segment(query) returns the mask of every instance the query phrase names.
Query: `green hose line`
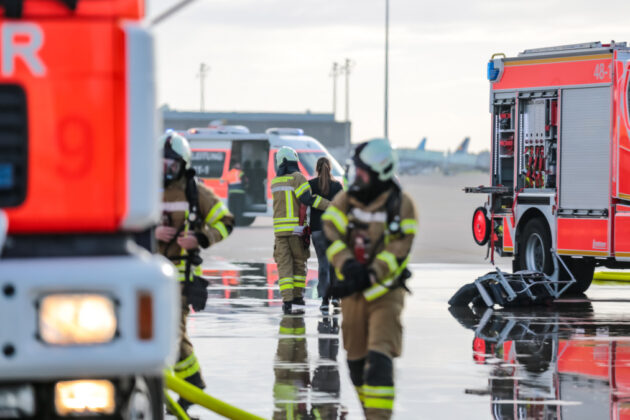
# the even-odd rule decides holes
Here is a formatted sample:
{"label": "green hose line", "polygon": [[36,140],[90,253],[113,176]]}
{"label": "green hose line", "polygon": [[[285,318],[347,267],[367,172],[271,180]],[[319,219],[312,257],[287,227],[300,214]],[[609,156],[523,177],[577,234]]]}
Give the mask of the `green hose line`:
{"label": "green hose line", "polygon": [[166,404],[170,411],[172,413],[180,420],[190,420],[190,419],[186,413],[177,402],[173,400],[166,390],[164,390],[165,397],[166,401]]}
{"label": "green hose line", "polygon": [[630,272],[609,272],[606,271],[602,272],[595,272],[593,279],[597,281],[619,281],[621,282],[626,281],[630,281]]}
{"label": "green hose line", "polygon": [[177,378],[173,373],[167,370],[165,373],[165,383],[167,388],[175,392],[185,399],[193,403],[204,407],[227,418],[239,420],[263,420],[263,418],[247,412],[208,395],[198,388],[181,379]]}

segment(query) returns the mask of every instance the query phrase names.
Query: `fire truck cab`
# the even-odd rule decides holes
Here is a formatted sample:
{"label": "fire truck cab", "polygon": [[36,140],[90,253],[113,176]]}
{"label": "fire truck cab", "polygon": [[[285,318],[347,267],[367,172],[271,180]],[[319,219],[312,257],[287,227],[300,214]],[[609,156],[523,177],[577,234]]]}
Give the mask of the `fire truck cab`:
{"label": "fire truck cab", "polygon": [[[193,128],[181,133],[190,141],[192,152],[192,164],[198,175],[228,206],[235,215],[237,225],[244,226],[252,224],[257,216],[273,216],[273,202],[270,188],[271,182],[276,173],[275,154],[282,146],[290,146],[298,152],[300,170],[308,178],[316,177],[316,162],[321,157],[328,157],[331,162],[333,176],[340,180],[344,174],[340,165],[321,143],[312,137],[305,135],[300,128],[270,128],[264,133],[252,133],[244,126],[222,126],[209,128]],[[236,193],[228,187],[231,181],[229,174],[235,167],[239,167],[243,174],[242,185]],[[244,196],[242,205],[235,205],[238,194]]]}
{"label": "fire truck cab", "polygon": [[80,416],[109,419],[164,417],[162,380],[164,369],[174,358],[179,312],[179,289],[173,265],[164,258],[151,254],[134,243],[134,234],[147,230],[159,221],[162,183],[154,94],[153,39],[141,22],[144,12],[142,0],[23,0],[2,3],[0,10],[1,62],[0,83],[0,316],[0,418],[57,419]]}
{"label": "fire truck cab", "polygon": [[525,269],[550,273],[554,270],[552,251],[561,256],[577,280],[572,291],[584,291],[590,286],[595,266],[630,268],[630,135],[629,102],[630,49],[623,43],[606,43],[590,43],[526,50],[514,58],[495,53],[488,64],[488,78],[490,82],[491,144],[492,155],[489,186],[465,188],[466,192],[489,194],[485,205],[476,209],[473,216],[473,238],[480,245],[486,244],[503,256],[513,256],[514,270]]}

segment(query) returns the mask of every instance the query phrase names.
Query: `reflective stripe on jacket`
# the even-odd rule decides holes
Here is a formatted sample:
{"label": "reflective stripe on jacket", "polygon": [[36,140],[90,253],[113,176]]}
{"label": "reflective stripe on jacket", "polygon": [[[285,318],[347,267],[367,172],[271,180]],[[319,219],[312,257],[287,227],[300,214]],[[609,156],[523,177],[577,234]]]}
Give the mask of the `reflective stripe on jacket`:
{"label": "reflective stripe on jacket", "polygon": [[375,275],[378,282],[363,292],[365,298],[369,301],[379,298],[388,292],[407,265],[412,244],[418,228],[416,211],[413,201],[406,193],[401,192],[400,215],[400,228],[398,233],[392,233],[387,225],[387,201],[392,191],[388,189],[367,206],[352,197],[346,191],[338,193],[322,217],[323,231],[331,243],[327,251],[327,257],[336,270],[340,281],[344,281],[341,271],[344,264],[348,259],[355,258],[354,251],[354,244],[356,239],[360,234],[366,240],[365,251],[370,269]]}
{"label": "reflective stripe on jacket", "polygon": [[[207,247],[224,239],[228,236],[234,225],[234,218],[224,203],[215,195],[213,191],[201,183],[197,183],[199,204],[199,212],[203,222],[194,232],[201,247]],[[186,179],[181,179],[174,182],[163,191],[163,213],[169,221],[169,225],[177,230],[184,224],[183,232],[189,232],[188,218],[189,210],[189,204],[187,200],[185,191]],[[167,249],[167,243],[159,241],[158,246],[159,253],[169,258],[176,258],[188,255],[186,251],[179,246],[175,240]],[[184,280],[185,260],[173,260],[180,273],[180,281]],[[191,270],[194,275],[201,275],[201,267],[195,266]]]}
{"label": "reflective stripe on jacket", "polygon": [[299,217],[300,203],[318,208],[323,210],[329,205],[329,201],[319,196],[313,196],[311,190],[309,183],[303,174],[299,172],[275,177],[271,182],[271,189],[273,200],[273,216],[274,232],[276,236],[288,236],[296,232],[299,225]]}

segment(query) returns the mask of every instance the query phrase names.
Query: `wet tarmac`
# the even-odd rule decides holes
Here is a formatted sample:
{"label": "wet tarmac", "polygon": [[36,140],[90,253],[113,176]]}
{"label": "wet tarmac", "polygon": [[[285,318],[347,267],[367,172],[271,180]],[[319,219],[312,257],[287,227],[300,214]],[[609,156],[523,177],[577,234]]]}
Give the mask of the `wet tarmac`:
{"label": "wet tarmac", "polygon": [[[413,266],[414,277],[409,283],[413,293],[407,296],[403,319],[405,329],[403,356],[395,361],[396,397],[394,419],[630,419],[630,284],[594,285],[587,291],[587,298],[563,299],[552,307],[522,309],[517,311],[460,309],[450,311],[446,302],[459,287],[490,271],[489,265],[440,265],[422,264]],[[205,273],[210,279],[210,297],[205,311],[191,315],[189,322],[190,333],[211,395],[266,418],[325,419],[359,419],[363,416],[349,378],[339,332],[340,316],[322,317],[316,297],[316,267],[312,267],[307,278],[307,310],[304,316],[282,316],[275,264],[261,263],[232,263],[214,260],[207,263]],[[214,415],[195,407],[190,412],[204,419],[214,419]]]}

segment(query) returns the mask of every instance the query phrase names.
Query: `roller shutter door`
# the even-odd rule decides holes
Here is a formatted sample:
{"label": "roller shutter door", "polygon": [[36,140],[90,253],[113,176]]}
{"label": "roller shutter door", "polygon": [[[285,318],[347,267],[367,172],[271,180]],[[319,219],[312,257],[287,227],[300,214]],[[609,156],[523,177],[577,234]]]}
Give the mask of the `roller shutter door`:
{"label": "roller shutter door", "polygon": [[610,197],[610,141],[611,119],[611,98],[610,87],[601,87],[574,89],[567,89],[562,92],[562,102],[560,174],[560,208],[565,209],[583,209],[602,210],[608,208]]}

